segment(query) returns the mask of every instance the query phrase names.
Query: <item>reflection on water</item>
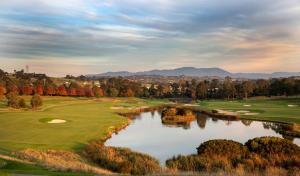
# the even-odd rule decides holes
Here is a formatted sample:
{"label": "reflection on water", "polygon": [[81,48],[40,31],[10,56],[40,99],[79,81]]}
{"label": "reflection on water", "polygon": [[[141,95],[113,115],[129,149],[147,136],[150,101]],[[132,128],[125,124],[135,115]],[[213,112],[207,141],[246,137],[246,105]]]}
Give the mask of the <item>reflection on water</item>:
{"label": "reflection on water", "polygon": [[174,125],[175,124],[163,124],[161,120],[161,116],[160,112],[157,111],[151,112],[142,113],[136,117],[128,127],[117,134],[113,135],[111,139],[107,140],[105,144],[109,146],[127,147],[133,150],[149,154],[159,159],[163,165],[165,160],[179,154],[185,155],[189,154],[196,153],[196,148],[202,143],[208,140],[215,139],[229,139],[244,143],[248,140],[256,137],[267,136],[272,136],[283,137],[291,140],[298,145],[300,145],[300,139],[296,137],[292,137],[289,131],[291,127],[287,125],[277,123],[253,121],[249,120],[233,121],[221,120],[214,118],[212,118],[202,114],[197,114],[197,119],[192,122]]}

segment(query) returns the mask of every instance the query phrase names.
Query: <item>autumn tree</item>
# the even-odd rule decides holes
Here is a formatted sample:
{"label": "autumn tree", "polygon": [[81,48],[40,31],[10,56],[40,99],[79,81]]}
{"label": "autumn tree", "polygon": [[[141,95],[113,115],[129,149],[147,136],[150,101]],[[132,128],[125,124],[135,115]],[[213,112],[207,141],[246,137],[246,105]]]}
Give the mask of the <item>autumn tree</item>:
{"label": "autumn tree", "polygon": [[53,85],[46,85],[45,90],[45,95],[50,95],[51,96],[56,95],[56,87]]}
{"label": "autumn tree", "polygon": [[77,88],[80,86],[73,82],[72,82],[68,88],[68,95],[71,96],[77,96],[78,95],[77,92]]}
{"label": "autumn tree", "polygon": [[128,88],[126,92],[126,96],[129,97],[134,97],[134,95],[135,95],[133,90],[130,88]]}
{"label": "autumn tree", "polygon": [[104,92],[102,88],[97,86],[94,86],[93,89],[94,94],[97,98],[102,97],[104,96]]}
{"label": "autumn tree", "polygon": [[23,86],[22,91],[23,95],[31,95],[33,93],[33,89],[31,85],[29,83],[25,83]]}
{"label": "autumn tree", "polygon": [[35,93],[39,95],[43,95],[44,91],[43,93],[44,89],[43,91],[43,85],[39,83],[40,84],[37,84],[36,88]]}
{"label": "autumn tree", "polygon": [[18,95],[19,95],[19,89],[17,85],[15,84],[11,84],[8,88],[8,92],[12,92]]}
{"label": "autumn tree", "polygon": [[4,86],[1,84],[0,85],[0,99],[6,94],[6,90]]}
{"label": "autumn tree", "polygon": [[202,82],[200,82],[197,86],[196,90],[196,94],[198,99],[205,99],[207,96],[207,86],[203,80]]}
{"label": "autumn tree", "polygon": [[85,96],[88,97],[94,97],[95,96],[93,90],[88,86],[86,86],[85,89]]}
{"label": "autumn tree", "polygon": [[64,85],[62,85],[58,87],[57,94],[61,96],[67,96],[68,94]]}

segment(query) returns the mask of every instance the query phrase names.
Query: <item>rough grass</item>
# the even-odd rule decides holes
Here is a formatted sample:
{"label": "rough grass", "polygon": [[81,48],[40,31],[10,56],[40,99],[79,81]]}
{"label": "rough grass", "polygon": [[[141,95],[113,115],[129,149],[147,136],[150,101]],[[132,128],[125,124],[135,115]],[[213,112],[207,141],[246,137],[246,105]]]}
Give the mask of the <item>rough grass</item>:
{"label": "rough grass", "polygon": [[18,152],[15,153],[16,156],[26,161],[30,161],[31,162],[36,163],[50,169],[53,169],[59,171],[80,172],[90,173],[101,174],[107,174],[105,175],[111,174],[111,172],[107,170],[98,168],[87,163],[87,161],[77,154],[70,152],[65,151],[49,150],[41,151],[30,149],[26,149],[26,150]]}
{"label": "rough grass", "polygon": [[3,176],[12,176],[16,174],[18,174],[23,175],[21,174],[27,175],[25,174],[32,175],[38,175],[57,176],[91,176],[94,174],[80,173],[65,172],[53,171],[49,170],[40,166],[33,165],[21,163],[14,161],[0,159],[0,175]]}
{"label": "rough grass", "polygon": [[[222,100],[211,100],[199,101],[198,104],[201,105],[197,108],[210,111],[214,109],[231,110],[235,111],[246,110],[254,113],[258,113],[257,115],[249,116],[241,114],[241,118],[272,121],[292,123],[300,123],[300,98],[265,98],[263,99],[259,98],[255,98],[247,100],[236,100],[232,101]],[[288,105],[299,105],[295,107],[288,107]],[[249,107],[243,105],[245,105],[252,105]]]}

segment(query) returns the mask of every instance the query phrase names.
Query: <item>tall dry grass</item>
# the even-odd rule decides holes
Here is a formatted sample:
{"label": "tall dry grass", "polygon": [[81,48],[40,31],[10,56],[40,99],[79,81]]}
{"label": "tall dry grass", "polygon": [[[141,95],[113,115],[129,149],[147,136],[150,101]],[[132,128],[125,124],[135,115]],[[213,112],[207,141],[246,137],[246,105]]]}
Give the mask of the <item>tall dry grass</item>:
{"label": "tall dry grass", "polygon": [[112,172],[101,168],[96,167],[87,163],[82,157],[77,154],[71,152],[65,151],[49,150],[41,151],[30,149],[26,149],[26,150],[14,153],[18,158],[36,163],[45,167],[59,171],[81,172],[100,174],[106,174],[104,175],[112,174]]}

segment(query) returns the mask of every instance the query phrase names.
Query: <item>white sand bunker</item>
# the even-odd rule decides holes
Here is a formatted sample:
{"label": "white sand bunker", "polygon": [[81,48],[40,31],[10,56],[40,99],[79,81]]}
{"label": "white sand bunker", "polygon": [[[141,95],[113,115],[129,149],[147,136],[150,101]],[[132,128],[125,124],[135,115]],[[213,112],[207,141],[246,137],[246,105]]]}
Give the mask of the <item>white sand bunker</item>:
{"label": "white sand bunker", "polygon": [[113,106],[115,107],[110,107],[110,109],[114,110],[118,110],[123,109],[125,108],[121,106],[116,107],[118,106]]}
{"label": "white sand bunker", "polygon": [[243,110],[240,110],[235,112],[239,113],[249,113],[251,111]]}
{"label": "white sand bunker", "polygon": [[66,123],[66,120],[58,119],[54,119],[50,121],[48,121],[48,123],[53,124]]}
{"label": "white sand bunker", "polygon": [[288,107],[298,107],[298,105],[288,105]]}
{"label": "white sand bunker", "polygon": [[226,110],[217,109],[214,111],[217,111],[217,113],[227,115],[238,115],[234,112]]}
{"label": "white sand bunker", "polygon": [[252,116],[259,115],[259,113],[252,113],[248,112],[250,113],[245,113],[244,115],[248,116]]}
{"label": "white sand bunker", "polygon": [[242,106],[246,107],[251,107],[253,105],[251,105],[250,105],[247,104]]}
{"label": "white sand bunker", "polygon": [[200,105],[194,104],[185,104],[182,106],[186,106],[195,107]]}

